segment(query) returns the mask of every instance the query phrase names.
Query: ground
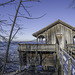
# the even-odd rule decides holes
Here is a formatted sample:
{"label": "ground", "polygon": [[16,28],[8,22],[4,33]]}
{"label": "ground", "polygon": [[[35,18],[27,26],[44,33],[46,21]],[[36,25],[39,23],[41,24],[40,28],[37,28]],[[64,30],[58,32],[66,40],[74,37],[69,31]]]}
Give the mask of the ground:
{"label": "ground", "polygon": [[52,72],[46,72],[48,71],[44,72],[46,71],[36,73],[31,71],[24,71],[20,73],[13,72],[5,74],[3,75],[58,75],[54,72],[50,73]]}

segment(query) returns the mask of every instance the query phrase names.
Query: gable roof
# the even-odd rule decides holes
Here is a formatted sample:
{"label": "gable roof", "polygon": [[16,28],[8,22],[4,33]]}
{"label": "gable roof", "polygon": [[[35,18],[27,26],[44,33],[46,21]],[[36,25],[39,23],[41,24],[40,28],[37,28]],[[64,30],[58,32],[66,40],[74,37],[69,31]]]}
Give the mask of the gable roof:
{"label": "gable roof", "polygon": [[42,29],[32,34],[32,35],[36,37],[40,34],[44,32],[57,24],[61,24],[73,30],[74,31],[75,31],[75,27],[72,26],[64,22],[59,19],[58,20],[49,25]]}

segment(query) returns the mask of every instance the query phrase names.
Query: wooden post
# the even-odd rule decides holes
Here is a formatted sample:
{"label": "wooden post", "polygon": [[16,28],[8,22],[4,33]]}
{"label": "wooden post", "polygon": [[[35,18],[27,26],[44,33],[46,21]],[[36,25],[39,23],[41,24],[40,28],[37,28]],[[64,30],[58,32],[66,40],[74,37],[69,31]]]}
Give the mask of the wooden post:
{"label": "wooden post", "polygon": [[68,54],[70,54],[70,48],[68,48]]}
{"label": "wooden post", "polygon": [[72,61],[70,57],[68,60],[68,75],[71,75],[71,63]]}
{"label": "wooden post", "polygon": [[56,53],[58,59],[58,44],[56,44]]}
{"label": "wooden post", "polygon": [[59,56],[58,54],[59,61],[60,63],[60,48],[58,48],[59,50]]}
{"label": "wooden post", "polygon": [[61,75],[61,70],[60,59],[60,47],[58,45],[58,75]]}
{"label": "wooden post", "polygon": [[35,68],[35,73],[37,73],[37,65],[38,61],[37,63],[37,58],[38,52],[37,54],[38,46],[38,36],[37,38],[37,48],[35,53],[36,57],[36,59],[34,60],[36,60],[35,64],[36,70]]}
{"label": "wooden post", "polygon": [[72,55],[72,47],[71,49],[71,57]]}
{"label": "wooden post", "polygon": [[19,72],[21,72],[21,52],[19,50]]}
{"label": "wooden post", "polygon": [[42,52],[40,52],[40,65],[42,65]]}
{"label": "wooden post", "polygon": [[63,50],[62,53],[62,60],[61,71],[61,75],[64,75],[63,66]]}
{"label": "wooden post", "polygon": [[57,75],[58,75],[58,44],[56,44],[56,67]]}
{"label": "wooden post", "polygon": [[27,54],[27,65],[29,65],[29,59],[28,58],[29,54]]}
{"label": "wooden post", "polygon": [[53,55],[55,61],[56,59],[56,53],[54,51]]}

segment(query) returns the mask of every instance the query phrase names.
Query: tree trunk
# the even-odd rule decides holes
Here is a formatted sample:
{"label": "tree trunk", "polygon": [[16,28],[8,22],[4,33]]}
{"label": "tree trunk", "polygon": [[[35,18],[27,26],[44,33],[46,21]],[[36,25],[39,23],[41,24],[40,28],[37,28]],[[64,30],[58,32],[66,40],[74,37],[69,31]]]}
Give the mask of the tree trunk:
{"label": "tree trunk", "polygon": [[8,42],[7,48],[5,56],[5,59],[2,71],[1,75],[3,75],[7,61],[8,56],[9,48],[11,41],[12,34],[16,20],[19,9],[21,4],[22,0],[20,0],[18,7],[16,11],[16,12],[13,23],[10,34]]}

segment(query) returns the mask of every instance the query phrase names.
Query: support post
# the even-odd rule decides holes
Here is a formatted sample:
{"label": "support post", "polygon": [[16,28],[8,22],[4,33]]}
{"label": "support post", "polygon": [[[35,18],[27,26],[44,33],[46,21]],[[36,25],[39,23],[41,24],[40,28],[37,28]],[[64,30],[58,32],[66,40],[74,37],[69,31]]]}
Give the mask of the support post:
{"label": "support post", "polygon": [[21,72],[21,52],[19,50],[19,72]]}
{"label": "support post", "polygon": [[56,50],[57,60],[58,58],[58,44],[56,44]]}
{"label": "support post", "polygon": [[37,73],[37,65],[38,61],[37,63],[37,58],[38,52],[37,54],[38,46],[38,36],[37,39],[37,48],[35,53],[36,57],[35,61],[36,59],[35,64],[36,68],[35,73]]}
{"label": "support post", "polygon": [[56,60],[56,53],[53,53],[54,60]]}
{"label": "support post", "polygon": [[29,57],[28,59],[29,54],[27,54],[27,65],[29,65]]}
{"label": "support post", "polygon": [[62,60],[61,71],[61,75],[64,75],[63,66],[63,50],[62,53]]}
{"label": "support post", "polygon": [[58,58],[60,63],[60,48],[58,48],[59,52]]}
{"label": "support post", "polygon": [[60,59],[60,47],[58,47],[58,75],[61,75],[61,70]]}
{"label": "support post", "polygon": [[72,61],[70,57],[68,60],[68,75],[71,75],[71,63]]}
{"label": "support post", "polygon": [[56,44],[56,67],[57,75],[58,75],[58,44]]}
{"label": "support post", "polygon": [[40,65],[42,65],[42,53],[40,51]]}
{"label": "support post", "polygon": [[71,57],[72,55],[72,47],[71,49]]}

